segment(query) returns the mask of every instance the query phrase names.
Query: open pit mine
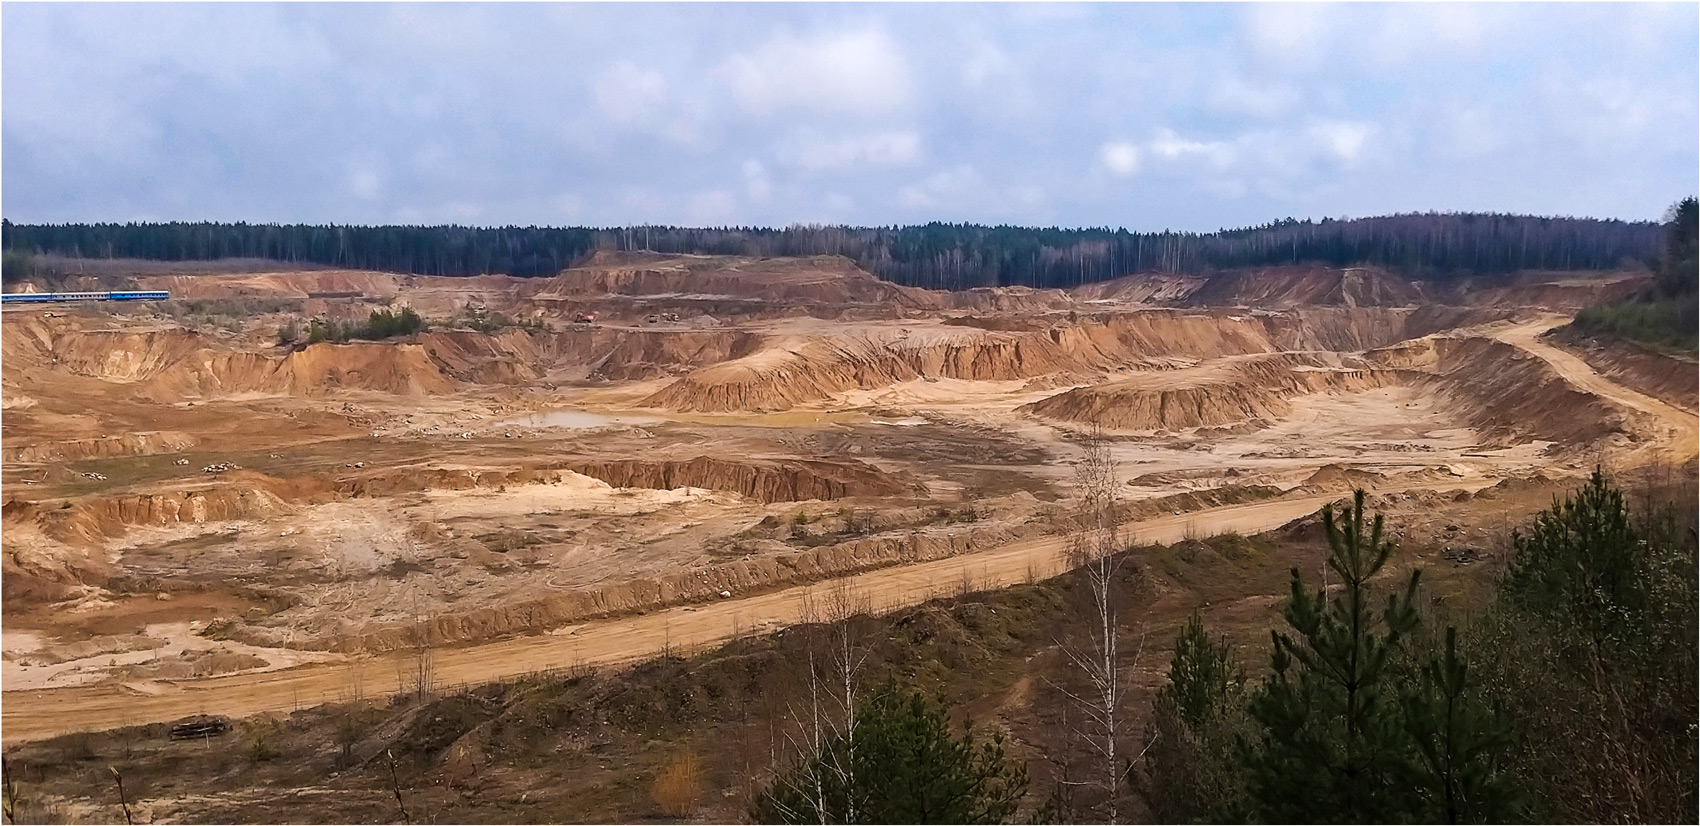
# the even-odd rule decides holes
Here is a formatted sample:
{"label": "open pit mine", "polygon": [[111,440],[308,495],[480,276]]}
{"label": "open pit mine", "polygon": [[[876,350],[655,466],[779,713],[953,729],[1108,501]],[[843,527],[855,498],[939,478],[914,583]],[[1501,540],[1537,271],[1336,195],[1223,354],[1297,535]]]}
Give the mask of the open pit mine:
{"label": "open pit mine", "polygon": [[[965,583],[991,588],[1061,571],[1081,440],[1102,440],[1115,458],[1126,535],[1139,543],[1278,528],[1361,486],[1411,532],[1443,530],[1426,522],[1436,504],[1499,522],[1495,492],[1520,490],[1538,506],[1595,466],[1693,468],[1696,446],[1694,365],[1565,341],[1557,331],[1577,308],[1638,289],[1646,272],[1520,274],[1489,289],[1443,288],[1372,269],[1262,268],[1203,277],[1137,274],[1068,291],[1005,288],[942,292],[894,286],[837,257],[778,259],[602,253],[551,278],[446,278],[335,270],[86,277],[74,290],[168,290],[171,300],[127,305],[6,306],[3,331],[4,733],[7,743],[206,713],[238,716],[401,690],[429,650],[432,681],[463,685],[547,669],[624,662],[806,621],[830,589],[848,585],[877,610],[942,596]],[[313,320],[361,323],[375,310],[406,310],[425,318],[424,330],[381,340],[313,340]]]}

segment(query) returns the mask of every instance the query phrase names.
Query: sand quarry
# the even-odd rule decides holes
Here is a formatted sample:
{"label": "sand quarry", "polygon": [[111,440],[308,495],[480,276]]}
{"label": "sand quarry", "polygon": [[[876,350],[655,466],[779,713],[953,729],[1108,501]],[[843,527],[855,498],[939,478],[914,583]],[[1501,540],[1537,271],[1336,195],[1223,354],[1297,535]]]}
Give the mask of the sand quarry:
{"label": "sand quarry", "polygon": [[[758,259],[606,252],[551,279],[439,278],[328,270],[89,278],[84,286],[171,289],[174,300],[153,306],[8,307],[3,321],[4,733],[7,742],[203,713],[247,714],[408,689],[421,676],[446,686],[547,669],[622,662],[817,618],[834,593],[877,609],[1054,574],[1063,563],[1081,439],[1104,438],[1115,456],[1127,533],[1138,542],[1277,528],[1363,485],[1414,532],[1461,529],[1425,523],[1433,504],[1508,485],[1548,493],[1596,465],[1695,472],[1695,365],[1667,358],[1567,344],[1551,333],[1578,307],[1635,288],[1645,273],[1529,274],[1475,289],[1414,283],[1377,270],[1292,267],[1198,277],[1136,275],[1067,292],[1010,288],[941,293],[883,283],[842,258]],[[313,317],[363,318],[374,309],[409,307],[431,320],[428,332],[391,341],[279,345],[278,328]],[[1471,512],[1485,524],[1500,518],[1486,501]]]}

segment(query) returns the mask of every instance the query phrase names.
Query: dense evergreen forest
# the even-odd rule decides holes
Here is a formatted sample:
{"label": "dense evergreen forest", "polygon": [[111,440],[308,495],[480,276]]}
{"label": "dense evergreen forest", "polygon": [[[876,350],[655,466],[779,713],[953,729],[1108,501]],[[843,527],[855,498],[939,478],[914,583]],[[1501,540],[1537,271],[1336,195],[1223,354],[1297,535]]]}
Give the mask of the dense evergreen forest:
{"label": "dense evergreen forest", "polygon": [[1641,292],[1617,302],[1585,309],[1576,317],[1575,326],[1583,332],[1612,334],[1658,348],[1694,354],[1697,349],[1697,330],[1700,326],[1700,249],[1700,201],[1690,196],[1672,206],[1666,215],[1664,255],[1657,265],[1655,279]]}
{"label": "dense evergreen forest", "polygon": [[1449,278],[1526,270],[1585,270],[1656,261],[1663,239],[1658,223],[1493,214],[1428,213],[1341,220],[1285,220],[1261,226],[1210,233],[1168,232],[1140,233],[1108,228],[1063,229],[935,223],[901,227],[794,226],[787,228],[691,228],[655,226],[620,228],[281,225],[235,223],[3,224],[3,245],[14,270],[31,255],[188,261],[230,258],[263,258],[352,268],[450,276],[500,273],[521,276],[549,276],[599,250],[649,250],[657,252],[777,256],[843,254],[883,278],[907,285],[944,289],[1011,285],[1066,287],[1144,271],[1199,273],[1225,268],[1300,263],[1387,266],[1418,277]]}

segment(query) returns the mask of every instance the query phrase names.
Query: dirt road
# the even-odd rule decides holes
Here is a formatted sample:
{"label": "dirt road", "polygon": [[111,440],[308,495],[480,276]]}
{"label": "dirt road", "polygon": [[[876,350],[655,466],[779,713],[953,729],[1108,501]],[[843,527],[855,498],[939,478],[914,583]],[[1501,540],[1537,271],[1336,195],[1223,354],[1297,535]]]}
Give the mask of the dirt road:
{"label": "dirt road", "polygon": [[[884,611],[971,589],[990,589],[1053,576],[1062,570],[1063,536],[1011,544],[992,550],[923,563],[886,568],[854,576],[697,606],[686,606],[570,626],[548,634],[464,647],[433,649],[430,662],[435,686],[473,684],[577,665],[608,665],[642,660],[664,651],[712,646],[743,635],[828,617],[834,604],[847,597],[860,609]],[[172,720],[196,713],[242,716],[406,690],[419,666],[415,655],[408,651],[349,663],[310,665],[279,671],[210,678],[187,682],[121,686],[109,685],[5,692],[1,720],[5,744],[81,731]],[[1192,535],[1263,532],[1313,512],[1338,495],[1312,496],[1229,506],[1126,524],[1123,531],[1138,543],[1171,543]],[[1492,483],[1485,479],[1435,486],[1442,489],[1478,489]]]}
{"label": "dirt road", "polygon": [[1551,315],[1536,320],[1495,331],[1494,338],[1522,349],[1546,361],[1565,379],[1579,388],[1620,406],[1647,414],[1669,431],[1669,448],[1679,463],[1700,453],[1700,417],[1603,377],[1579,357],[1541,341],[1539,336],[1571,320],[1567,316]]}

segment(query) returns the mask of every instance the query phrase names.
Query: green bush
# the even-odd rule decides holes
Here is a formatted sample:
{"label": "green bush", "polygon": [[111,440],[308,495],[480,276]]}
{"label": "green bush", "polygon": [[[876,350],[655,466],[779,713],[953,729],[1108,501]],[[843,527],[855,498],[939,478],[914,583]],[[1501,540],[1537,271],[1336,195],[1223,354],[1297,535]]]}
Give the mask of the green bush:
{"label": "green bush", "polygon": [[374,310],[364,324],[351,324],[332,319],[313,319],[308,326],[307,343],[342,342],[354,339],[379,340],[400,336],[411,335],[426,328],[425,320],[411,308],[404,308],[398,313],[387,310]]}
{"label": "green bush", "polygon": [[1027,784],[1026,769],[1005,756],[1000,736],[978,744],[971,730],[959,737],[952,734],[946,707],[890,683],[858,706],[851,730],[832,737],[757,796],[751,814],[757,823],[1006,823],[1015,812]]}

